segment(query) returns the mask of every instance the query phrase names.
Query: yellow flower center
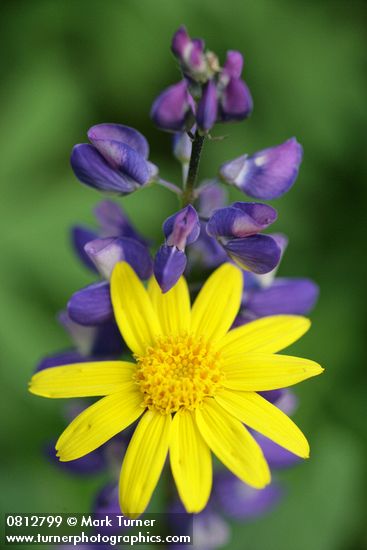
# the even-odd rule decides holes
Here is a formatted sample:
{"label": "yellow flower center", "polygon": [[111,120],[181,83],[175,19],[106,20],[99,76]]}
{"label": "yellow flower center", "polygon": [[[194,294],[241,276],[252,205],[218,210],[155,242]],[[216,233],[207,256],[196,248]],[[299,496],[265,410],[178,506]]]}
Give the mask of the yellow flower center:
{"label": "yellow flower center", "polygon": [[160,337],[154,347],[149,347],[144,355],[137,356],[137,369],[135,378],[144,396],[144,403],[146,407],[168,414],[177,411],[181,408],[192,410],[202,403],[203,399],[214,395],[224,376],[222,372],[219,352],[214,350],[212,345],[203,338],[189,334]]}

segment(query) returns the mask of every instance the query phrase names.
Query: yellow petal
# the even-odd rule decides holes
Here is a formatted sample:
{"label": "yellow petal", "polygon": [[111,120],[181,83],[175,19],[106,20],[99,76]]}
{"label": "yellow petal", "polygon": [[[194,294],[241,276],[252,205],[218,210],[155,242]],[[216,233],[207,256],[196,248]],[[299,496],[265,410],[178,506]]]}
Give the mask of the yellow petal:
{"label": "yellow petal", "polygon": [[151,411],[147,411],[139,422],[128,447],[122,466],[119,487],[120,504],[123,514],[134,518],[144,512],[148,504],[159,479],[167,455],[170,435],[171,421],[171,415],[164,415]]}
{"label": "yellow petal", "polygon": [[151,277],[148,286],[148,292],[152,302],[153,306],[158,317],[164,334],[181,334],[190,330],[190,320],[191,316],[190,307],[190,299],[188,287],[185,279],[182,276],[175,285],[168,292],[163,293],[156,280],[155,277]]}
{"label": "yellow petal", "polygon": [[225,466],[244,482],[253,487],[260,489],[267,485],[270,481],[270,471],[261,449],[257,443],[240,421],[230,414],[224,409],[213,399],[207,399],[202,408],[196,409],[196,418],[199,429],[204,439],[213,452]]}
{"label": "yellow petal", "polygon": [[209,340],[219,339],[223,337],[232,324],[237,314],[240,307],[243,284],[243,279],[241,271],[236,267],[229,263],[225,263],[212,274],[205,283],[196,299],[192,309],[191,325],[192,331],[199,335],[203,335]]}
{"label": "yellow petal", "polygon": [[60,461],[70,461],[81,457],[96,449],[132,423],[142,414],[144,410],[142,406],[142,395],[133,383],[126,383],[124,390],[105,397],[99,400],[85,410],[74,419],[61,435],[56,444],[56,448]]}
{"label": "yellow petal", "polygon": [[322,367],[315,362],[310,360],[291,356],[254,353],[255,354],[244,355],[240,361],[233,362],[227,361],[223,363],[223,370],[225,374],[225,379],[222,384],[227,388],[245,391],[262,391],[282,388],[287,387],[322,373],[323,371]]}
{"label": "yellow petal", "polygon": [[287,347],[300,338],[310,328],[310,321],[306,318],[301,316],[287,315],[276,315],[259,319],[232,330],[224,337],[220,344],[220,348],[223,354],[229,358],[240,358],[243,354],[251,352],[268,353],[275,353]]}
{"label": "yellow petal", "polygon": [[293,421],[287,416],[282,411],[255,392],[242,392],[223,389],[215,396],[216,401],[231,414],[247,425],[298,456],[305,458],[309,458],[309,446],[305,437]]}
{"label": "yellow petal", "polygon": [[115,317],[121,333],[129,348],[136,354],[144,354],[147,347],[153,345],[157,336],[161,334],[161,329],[159,321],[147,292],[142,283],[130,265],[125,262],[119,262],[114,269],[111,278],[111,296]]}
{"label": "yellow petal", "polygon": [[209,499],[212,483],[212,463],[210,449],[203,439],[197,427],[193,412],[182,410],[176,413],[172,423],[172,428],[170,448],[170,460],[173,476],[175,480],[179,495],[188,513],[198,513],[205,507]]}
{"label": "yellow petal", "polygon": [[63,366],[49,368],[36,373],[31,380],[29,390],[32,394],[50,398],[60,398],[83,397],[102,396],[111,394],[120,390],[122,385],[132,380],[132,377],[136,369],[136,364],[122,361],[99,361],[101,362],[80,363]]}

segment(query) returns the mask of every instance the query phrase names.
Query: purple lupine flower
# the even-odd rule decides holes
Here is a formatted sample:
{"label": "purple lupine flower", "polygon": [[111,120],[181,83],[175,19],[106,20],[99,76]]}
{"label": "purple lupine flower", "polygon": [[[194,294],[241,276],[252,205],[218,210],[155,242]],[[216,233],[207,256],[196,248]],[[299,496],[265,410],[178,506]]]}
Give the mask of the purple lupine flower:
{"label": "purple lupine flower", "polygon": [[294,183],[297,177],[303,153],[302,146],[297,142],[295,138],[291,138],[280,145],[262,150],[252,155],[243,155],[222,165],[219,172],[220,176],[226,183],[234,185],[251,197],[264,200],[268,200],[280,197],[289,190]]}
{"label": "purple lupine flower", "polygon": [[82,143],[74,146],[71,156],[71,166],[78,179],[83,183],[99,190],[112,192],[122,195],[129,194],[156,178],[158,168],[148,161],[149,147],[145,137],[133,128],[117,124],[98,124],[88,129],[88,137],[91,144]]}
{"label": "purple lupine flower", "polygon": [[115,265],[120,261],[127,261],[133,268],[140,278],[144,280],[149,278],[152,273],[153,267],[148,247],[140,242],[131,238],[124,237],[106,238],[98,239],[88,242],[85,246],[85,251],[96,267],[98,271],[106,280],[91,284],[75,292],[71,297],[67,305],[68,312],[72,320],[79,324],[88,326],[93,325],[99,325],[111,320],[114,318],[112,305],[110,297],[110,292],[109,279]]}
{"label": "purple lupine flower", "polygon": [[190,94],[186,80],[183,80],[178,83],[171,86],[164,90],[155,100],[152,106],[150,115],[155,124],[161,129],[173,132],[179,132],[190,129],[193,125],[194,119],[195,104]]}
{"label": "purple lupine flower", "polygon": [[187,260],[185,253],[186,246],[196,241],[200,233],[200,224],[198,214],[193,206],[189,205],[178,212],[166,219],[163,225],[163,230],[165,237],[165,244],[161,246],[156,255],[154,262],[154,275],[163,292],[166,292],[172,288],[184,271],[186,266]]}
{"label": "purple lupine flower", "polygon": [[176,32],[173,37],[171,47],[172,51],[178,60],[182,69],[183,73],[196,82],[206,82],[213,73],[211,65],[211,55],[204,52],[205,44],[203,40],[195,38],[191,39],[185,27],[181,26]]}
{"label": "purple lupine flower", "polygon": [[218,80],[218,91],[219,103],[218,120],[224,122],[239,121],[248,117],[251,113],[253,109],[253,101],[249,90],[245,82],[241,79],[241,75],[243,66],[243,58],[239,51],[228,51],[227,58]]}
{"label": "purple lupine flower", "polygon": [[281,250],[275,239],[268,235],[259,234],[260,231],[266,228],[276,220],[277,215],[275,209],[267,205],[259,203],[251,203],[237,202],[230,206],[216,210],[208,222],[206,228],[209,235],[217,239],[230,257],[244,269],[260,274],[268,273],[280,262]]}
{"label": "purple lupine flower", "polygon": [[196,117],[197,124],[200,130],[204,132],[208,132],[214,125],[216,121],[217,117],[218,109],[218,105],[217,90],[216,85],[213,80],[209,80],[203,88],[202,95],[198,105]]}

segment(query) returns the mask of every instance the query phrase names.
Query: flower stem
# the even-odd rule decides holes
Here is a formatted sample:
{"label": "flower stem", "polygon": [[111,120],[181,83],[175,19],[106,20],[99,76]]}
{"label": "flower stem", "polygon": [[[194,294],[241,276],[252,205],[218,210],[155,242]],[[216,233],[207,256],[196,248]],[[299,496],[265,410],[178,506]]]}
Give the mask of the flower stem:
{"label": "flower stem", "polygon": [[206,137],[201,135],[196,131],[192,145],[192,149],[189,166],[188,173],[185,185],[182,196],[182,205],[185,206],[190,203],[194,201],[194,188],[196,183],[202,149]]}
{"label": "flower stem", "polygon": [[178,195],[182,195],[182,190],[177,186],[176,185],[161,178],[155,180],[155,183],[164,187],[168,189],[172,192]]}

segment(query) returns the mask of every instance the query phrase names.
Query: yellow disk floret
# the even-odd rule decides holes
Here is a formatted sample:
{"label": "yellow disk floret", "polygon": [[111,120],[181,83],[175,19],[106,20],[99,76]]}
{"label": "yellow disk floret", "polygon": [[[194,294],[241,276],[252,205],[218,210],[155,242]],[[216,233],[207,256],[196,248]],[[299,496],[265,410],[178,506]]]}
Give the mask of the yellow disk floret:
{"label": "yellow disk floret", "polygon": [[220,387],[224,376],[221,369],[220,353],[213,348],[212,344],[203,337],[189,334],[165,336],[158,339],[156,345],[147,349],[145,354],[136,357],[138,363],[135,378],[144,396],[144,404],[149,408],[164,413],[170,413],[175,412],[182,408],[192,410],[202,403],[205,397],[213,397],[216,391]]}

